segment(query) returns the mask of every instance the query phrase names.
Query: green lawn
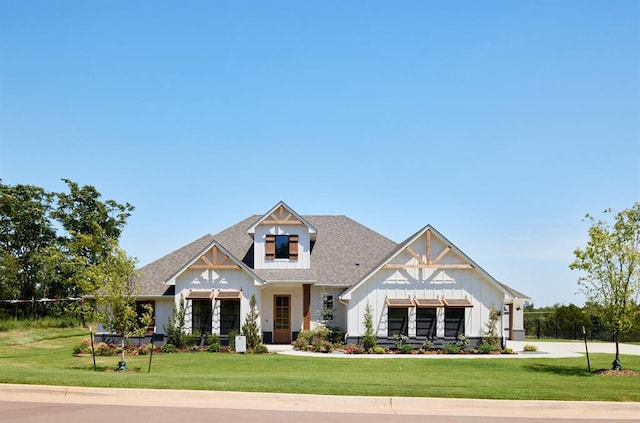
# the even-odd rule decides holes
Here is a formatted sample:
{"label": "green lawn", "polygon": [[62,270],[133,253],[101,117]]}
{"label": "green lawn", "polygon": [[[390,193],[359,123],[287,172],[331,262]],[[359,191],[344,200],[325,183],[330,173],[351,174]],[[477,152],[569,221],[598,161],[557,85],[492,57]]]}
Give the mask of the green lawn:
{"label": "green lawn", "polygon": [[[398,358],[388,359],[356,359],[305,357],[277,355],[248,355],[204,352],[153,355],[152,373],[147,373],[149,356],[127,356],[127,365],[132,371],[124,373],[111,371],[117,364],[119,357],[97,357],[98,372],[94,372],[92,358],[71,356],[72,347],[80,343],[86,336],[78,336],[78,329],[43,330],[0,332],[0,382],[9,383],[115,387],[182,389],[381,396],[494,398],[499,399],[626,401],[640,402],[640,377],[609,377],[586,372],[586,358],[547,359],[543,358],[519,359],[515,358],[433,359]],[[609,369],[613,356],[597,354],[591,356],[592,369]],[[640,371],[640,356],[622,356],[623,367]]]}

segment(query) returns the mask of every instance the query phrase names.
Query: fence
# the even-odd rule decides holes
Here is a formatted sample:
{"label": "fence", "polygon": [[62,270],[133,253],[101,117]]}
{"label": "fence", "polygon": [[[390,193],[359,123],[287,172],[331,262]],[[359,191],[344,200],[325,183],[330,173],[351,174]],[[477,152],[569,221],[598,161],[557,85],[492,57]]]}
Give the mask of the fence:
{"label": "fence", "polygon": [[[569,339],[576,340],[584,338],[583,331],[583,323],[575,321],[549,320],[536,320],[532,322],[525,322],[525,328],[527,336],[533,336],[539,339],[547,338],[558,339]],[[614,331],[606,327],[585,327],[585,331],[588,339],[593,340],[610,341],[614,341]],[[640,330],[634,330],[626,334],[620,336],[620,342],[640,342]]]}

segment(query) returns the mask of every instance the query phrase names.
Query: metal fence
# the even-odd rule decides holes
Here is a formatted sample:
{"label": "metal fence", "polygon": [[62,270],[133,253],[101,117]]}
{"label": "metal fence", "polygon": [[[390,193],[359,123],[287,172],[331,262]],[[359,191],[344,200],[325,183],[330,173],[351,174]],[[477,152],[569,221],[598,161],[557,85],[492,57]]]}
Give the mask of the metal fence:
{"label": "metal fence", "polygon": [[[527,336],[533,336],[539,339],[549,338],[554,339],[567,339],[576,340],[584,338],[583,329],[583,324],[575,321],[549,320],[536,320],[531,322],[525,322],[525,328]],[[584,329],[588,339],[593,340],[610,341],[614,341],[614,331],[606,327],[585,327]],[[636,330],[620,336],[620,342],[640,342],[640,331]]]}

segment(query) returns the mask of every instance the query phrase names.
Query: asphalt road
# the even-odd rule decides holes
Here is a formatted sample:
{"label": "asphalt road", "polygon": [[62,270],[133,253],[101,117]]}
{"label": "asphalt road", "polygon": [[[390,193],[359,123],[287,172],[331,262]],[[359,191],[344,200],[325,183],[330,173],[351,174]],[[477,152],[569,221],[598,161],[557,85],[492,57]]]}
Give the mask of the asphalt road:
{"label": "asphalt road", "polygon": [[518,422],[533,423],[560,420],[564,423],[592,423],[601,422],[601,419],[577,418],[529,417],[517,417],[436,415],[424,414],[420,415],[330,412],[330,410],[319,412],[302,411],[207,408],[99,405],[93,404],[60,404],[0,401],[0,422],[23,423],[84,423],[143,422],[166,423],[187,422],[211,422],[215,421],[251,423],[261,423],[270,422],[287,423],[300,422],[311,423],[326,422],[344,423],[345,421],[375,423],[422,423],[426,421],[430,423],[497,423]]}
{"label": "asphalt road", "polygon": [[140,417],[153,422],[210,421],[240,421],[244,423],[276,421],[282,423],[305,421],[304,423],[349,421],[386,422],[504,422],[510,421],[537,422],[559,420],[565,422],[640,421],[640,403],[545,401],[520,401],[434,398],[362,397],[203,391],[100,388],[0,384],[0,422],[32,423],[36,422],[63,423],[137,422]]}

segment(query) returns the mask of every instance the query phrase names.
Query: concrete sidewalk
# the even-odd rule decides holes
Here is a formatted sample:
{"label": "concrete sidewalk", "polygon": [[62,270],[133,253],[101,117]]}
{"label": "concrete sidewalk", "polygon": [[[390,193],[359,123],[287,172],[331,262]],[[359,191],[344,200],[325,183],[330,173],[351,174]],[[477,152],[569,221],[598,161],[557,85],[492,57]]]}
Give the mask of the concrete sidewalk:
{"label": "concrete sidewalk", "polygon": [[[293,355],[325,357],[360,358],[378,359],[401,358],[462,359],[485,358],[499,359],[504,358],[535,358],[539,357],[552,358],[579,357],[586,354],[584,342],[577,341],[569,342],[507,341],[507,347],[512,349],[516,354],[489,355],[451,354],[418,354],[414,355],[408,354],[363,354],[359,355],[338,353],[316,353],[293,350],[292,345],[268,345],[269,351],[281,354]],[[589,353],[603,353],[615,355],[615,343],[589,342],[587,345]],[[640,345],[626,344],[620,344],[620,355],[640,355]],[[525,345],[534,345],[539,349],[535,352],[523,352]]]}
{"label": "concrete sidewalk", "polygon": [[102,388],[0,384],[0,401],[40,403],[96,404],[101,405],[199,408],[298,411],[337,413],[418,415],[504,417],[511,418],[536,418],[608,420],[612,419],[637,421],[640,414],[640,403],[544,401],[527,401],[390,397],[359,397],[231,392],[140,389]]}

